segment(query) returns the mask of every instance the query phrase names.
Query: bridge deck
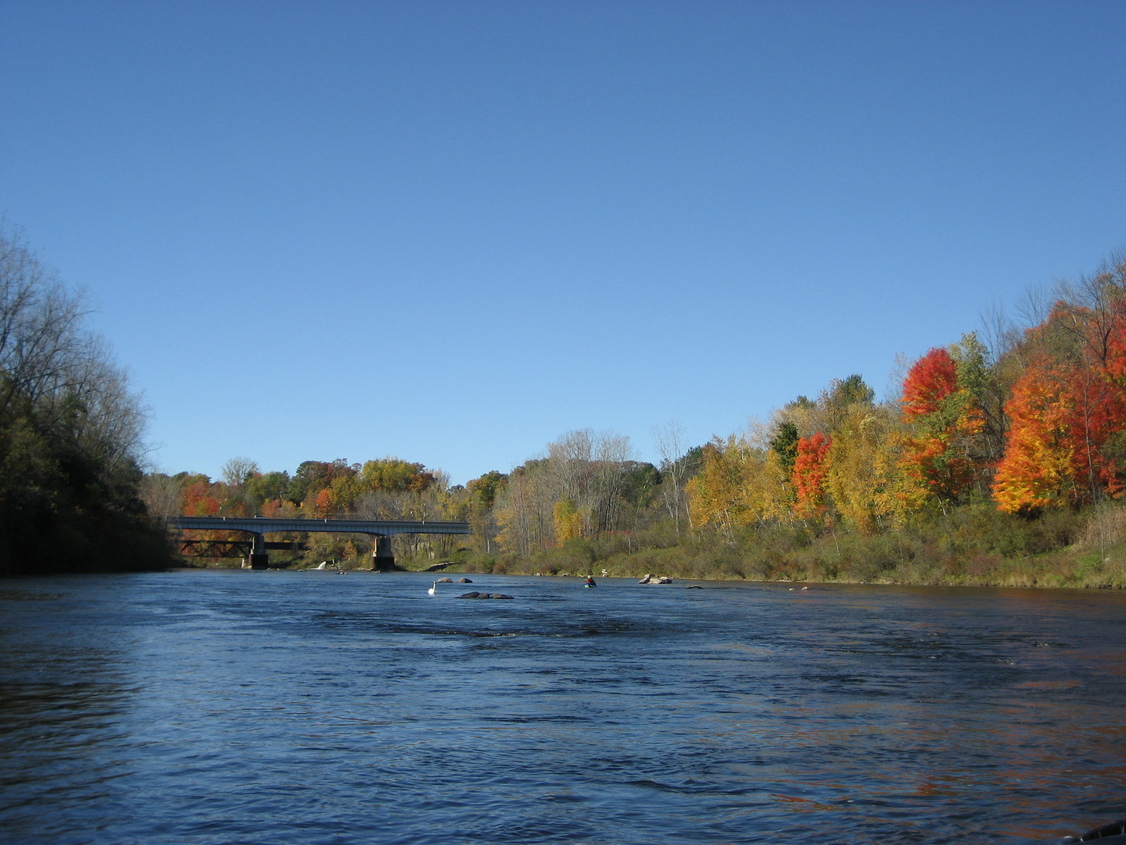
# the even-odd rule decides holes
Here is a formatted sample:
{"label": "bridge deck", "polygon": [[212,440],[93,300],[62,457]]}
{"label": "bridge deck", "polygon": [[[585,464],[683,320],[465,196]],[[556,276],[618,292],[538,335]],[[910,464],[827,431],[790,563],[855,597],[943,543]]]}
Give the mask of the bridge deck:
{"label": "bridge deck", "polygon": [[183,530],[230,530],[261,534],[283,532],[363,534],[379,536],[392,536],[400,534],[431,534],[466,535],[472,533],[468,523],[460,522],[407,521],[389,520],[305,519],[250,517],[197,517],[179,516],[169,518],[168,523],[170,527]]}

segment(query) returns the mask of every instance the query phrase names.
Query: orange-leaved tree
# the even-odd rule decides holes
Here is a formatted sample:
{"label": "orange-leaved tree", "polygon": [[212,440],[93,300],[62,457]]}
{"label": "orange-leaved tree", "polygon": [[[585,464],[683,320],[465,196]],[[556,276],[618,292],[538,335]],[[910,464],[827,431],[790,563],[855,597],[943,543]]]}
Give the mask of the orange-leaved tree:
{"label": "orange-leaved tree", "polygon": [[984,417],[971,392],[959,383],[958,364],[947,349],[933,348],[910,368],[904,381],[901,406],[904,419],[911,429],[904,441],[903,471],[916,490],[934,497],[944,506],[963,500],[971,489],[975,478],[974,441],[984,428]]}
{"label": "orange-leaved tree", "polygon": [[319,489],[314,497],[314,504],[313,515],[317,517],[327,517],[336,513],[338,509],[333,491],[330,487]]}
{"label": "orange-leaved tree", "polygon": [[1066,388],[1067,374],[1063,368],[1044,359],[1028,366],[1016,383],[1006,409],[1010,423],[1005,454],[997,469],[992,492],[999,508],[1010,513],[1031,513],[1048,506],[1065,503],[1074,499],[1074,443],[1070,436],[1074,399]]}
{"label": "orange-leaved tree", "polygon": [[214,493],[212,484],[207,476],[196,476],[191,478],[184,490],[182,501],[182,510],[184,515],[191,516],[209,516],[217,514],[220,509],[220,500]]}
{"label": "orange-leaved tree", "polygon": [[1060,300],[1043,323],[1027,331],[1023,347],[1026,365],[1005,408],[1011,422],[1005,454],[998,466],[993,495],[1001,511],[1031,513],[1046,507],[1089,503],[1122,494],[1123,432],[1126,420],[1126,293],[1101,282],[1087,305]]}
{"label": "orange-leaved tree", "polygon": [[942,409],[944,401],[958,389],[956,362],[945,348],[932,348],[911,367],[904,381],[903,388],[902,404],[904,416],[911,419],[936,413]]}

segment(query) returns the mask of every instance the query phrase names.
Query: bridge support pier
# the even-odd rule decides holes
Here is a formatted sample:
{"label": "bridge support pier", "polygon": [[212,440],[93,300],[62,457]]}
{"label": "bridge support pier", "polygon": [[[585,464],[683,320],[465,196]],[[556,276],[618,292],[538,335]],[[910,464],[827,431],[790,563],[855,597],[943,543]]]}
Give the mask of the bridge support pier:
{"label": "bridge support pier", "polygon": [[253,536],[253,540],[251,552],[248,557],[244,560],[243,569],[267,569],[269,565],[269,560],[265,545],[264,535],[256,532]]}
{"label": "bridge support pier", "polygon": [[385,571],[394,570],[395,566],[390,536],[375,535],[372,554],[372,571]]}

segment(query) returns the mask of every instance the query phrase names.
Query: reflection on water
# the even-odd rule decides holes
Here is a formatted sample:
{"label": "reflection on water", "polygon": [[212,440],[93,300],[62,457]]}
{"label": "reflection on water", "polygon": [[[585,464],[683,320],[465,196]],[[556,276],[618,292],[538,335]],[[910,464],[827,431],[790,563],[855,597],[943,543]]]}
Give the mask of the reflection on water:
{"label": "reflection on water", "polygon": [[1125,815],[1121,756],[1126,596],[1098,593],[826,587],[802,592],[764,585],[708,584],[702,591],[607,580],[589,592],[568,579],[478,577],[474,588],[509,593],[515,601],[460,601],[456,585],[430,598],[424,576],[356,573],[191,572],[6,582],[0,592],[0,838],[4,842],[142,843],[709,842],[1052,842]]}

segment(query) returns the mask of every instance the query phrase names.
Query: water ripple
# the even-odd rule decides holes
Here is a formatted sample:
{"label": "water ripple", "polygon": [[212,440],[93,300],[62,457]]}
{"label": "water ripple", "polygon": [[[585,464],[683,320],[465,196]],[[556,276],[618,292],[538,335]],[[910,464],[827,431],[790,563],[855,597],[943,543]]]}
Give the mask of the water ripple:
{"label": "water ripple", "polygon": [[827,588],[800,598],[782,588],[724,584],[689,593],[604,579],[598,591],[583,591],[564,579],[493,578],[478,588],[515,595],[513,602],[464,602],[426,595],[424,577],[387,575],[324,579],[297,573],[196,573],[130,577],[83,577],[7,583],[0,597],[0,841],[19,843],[335,843],[567,842],[612,843],[1054,841],[1124,814],[1114,785],[1126,782],[1119,754],[1126,661],[1115,644],[1123,641],[1126,599],[1114,594],[1029,594],[1019,591],[928,591]]}

